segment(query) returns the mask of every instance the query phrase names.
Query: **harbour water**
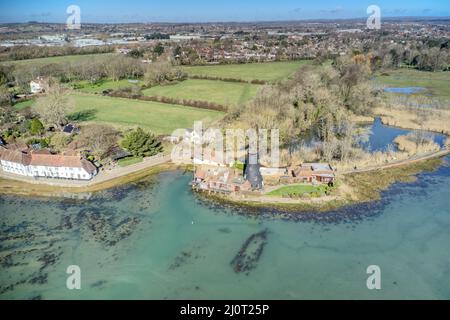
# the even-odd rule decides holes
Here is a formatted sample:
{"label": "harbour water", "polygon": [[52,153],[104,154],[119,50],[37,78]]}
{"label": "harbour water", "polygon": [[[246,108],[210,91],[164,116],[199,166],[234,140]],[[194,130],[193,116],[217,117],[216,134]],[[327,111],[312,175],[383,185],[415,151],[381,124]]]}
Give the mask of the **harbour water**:
{"label": "harbour water", "polygon": [[[0,195],[0,299],[277,299],[407,299],[450,299],[450,168],[447,163],[434,172],[420,174],[414,183],[396,184],[384,193],[381,201],[352,206],[328,213],[285,213],[274,210],[238,209],[207,201],[194,194],[188,186],[190,175],[179,171],[163,173],[126,186],[99,193],[89,200],[36,199]],[[265,231],[265,238],[256,244],[260,249],[245,272],[237,272],[231,263],[250,236]],[[81,270],[81,290],[69,290],[66,286],[68,265],[78,265]],[[366,268],[377,264],[381,269],[381,290],[368,290]]]}

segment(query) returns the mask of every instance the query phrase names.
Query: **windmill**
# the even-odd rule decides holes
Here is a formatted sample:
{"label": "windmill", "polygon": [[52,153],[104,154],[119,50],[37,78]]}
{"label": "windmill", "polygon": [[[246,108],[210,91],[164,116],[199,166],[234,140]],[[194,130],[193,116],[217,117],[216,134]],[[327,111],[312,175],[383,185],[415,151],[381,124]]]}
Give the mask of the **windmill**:
{"label": "windmill", "polygon": [[260,172],[260,166],[259,162],[258,155],[257,153],[248,153],[246,161],[246,164],[244,174],[244,179],[250,182],[252,190],[261,190],[263,187],[263,181],[262,176]]}

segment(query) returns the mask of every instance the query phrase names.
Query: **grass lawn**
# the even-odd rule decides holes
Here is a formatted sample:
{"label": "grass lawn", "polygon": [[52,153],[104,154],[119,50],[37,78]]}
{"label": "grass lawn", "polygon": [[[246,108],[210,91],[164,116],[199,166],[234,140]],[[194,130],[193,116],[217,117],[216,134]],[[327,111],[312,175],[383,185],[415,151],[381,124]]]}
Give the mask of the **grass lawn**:
{"label": "grass lawn", "polygon": [[311,62],[308,60],[301,60],[299,61],[278,62],[258,63],[239,64],[219,65],[197,66],[184,66],[182,69],[190,75],[194,75],[209,76],[227,78],[234,78],[248,81],[255,80],[276,81],[287,77],[297,70],[301,66]]}
{"label": "grass lawn", "polygon": [[313,193],[324,193],[329,187],[325,185],[320,185],[316,186],[307,184],[292,184],[294,185],[289,185],[281,187],[268,193],[267,195],[272,196],[279,196],[277,197],[291,195],[300,196],[306,193],[308,194]]}
{"label": "grass lawn", "polygon": [[134,127],[139,126],[148,129],[157,134],[169,134],[178,128],[192,128],[194,121],[201,120],[207,123],[217,120],[223,117],[224,113],[211,110],[145,101],[86,94],[82,93],[76,93],[72,95],[75,106],[74,112],[71,116],[72,120],[104,123],[108,123],[120,127]]}
{"label": "grass lawn", "polygon": [[24,109],[28,107],[32,106],[35,101],[32,98],[31,100],[27,100],[17,103],[13,106],[14,109],[19,110]]}
{"label": "grass lawn", "polygon": [[87,81],[81,81],[74,84],[76,89],[88,93],[101,93],[105,90],[110,89],[114,90],[126,88],[130,88],[134,86],[140,86],[143,84],[141,80],[137,80],[137,83],[131,82],[127,79],[123,79],[118,81],[106,80],[100,81],[94,84]]}
{"label": "grass lawn", "polygon": [[42,66],[43,65],[55,63],[61,63],[74,62],[82,60],[91,60],[101,56],[115,55],[115,53],[103,53],[99,54],[94,54],[78,55],[60,56],[43,58],[29,59],[22,60],[8,61],[0,62],[2,64],[6,64],[25,65],[29,64],[38,65]]}
{"label": "grass lawn", "polygon": [[149,96],[163,96],[180,99],[186,99],[212,102],[224,105],[235,105],[245,103],[254,97],[259,87],[258,85],[243,83],[226,82],[222,81],[206,80],[189,79],[172,85],[158,86],[143,90],[143,94]]}
{"label": "grass lawn", "polygon": [[375,79],[375,83],[391,87],[423,87],[428,89],[426,90],[415,94],[430,94],[435,97],[447,99],[450,99],[450,72],[433,72],[421,71],[413,69],[402,68],[386,72],[390,75],[384,75],[378,74]]}
{"label": "grass lawn", "polygon": [[128,157],[130,158],[126,158],[118,160],[118,162],[117,162],[120,167],[123,167],[138,163],[142,162],[143,161],[143,157]]}

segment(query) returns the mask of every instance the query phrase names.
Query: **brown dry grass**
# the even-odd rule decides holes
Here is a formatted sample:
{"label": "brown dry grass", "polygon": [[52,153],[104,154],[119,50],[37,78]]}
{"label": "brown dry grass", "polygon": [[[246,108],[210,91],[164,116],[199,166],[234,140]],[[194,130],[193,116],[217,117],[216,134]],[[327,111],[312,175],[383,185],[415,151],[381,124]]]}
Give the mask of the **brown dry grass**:
{"label": "brown dry grass", "polygon": [[380,166],[393,162],[406,159],[408,158],[408,154],[405,152],[382,152],[380,151],[371,153],[365,152],[361,150],[360,154],[350,160],[344,161],[333,162],[332,165],[336,168],[338,172],[353,170],[356,166],[357,169],[369,168],[373,167]]}
{"label": "brown dry grass", "polygon": [[349,117],[349,119],[351,122],[358,123],[371,123],[374,121],[374,117],[370,116],[366,116],[360,115],[351,114]]}
{"label": "brown dry grass", "polygon": [[401,107],[380,107],[375,109],[375,113],[380,116],[383,123],[387,125],[410,129],[419,129],[441,133],[450,135],[450,110],[446,109],[434,109],[430,108],[426,109],[421,109]]}
{"label": "brown dry grass", "polygon": [[409,156],[410,155],[421,154],[433,151],[437,151],[440,149],[439,145],[435,143],[432,141],[427,142],[418,145],[407,136],[409,135],[401,135],[403,136],[398,136],[394,141],[397,145],[399,150],[407,152]]}

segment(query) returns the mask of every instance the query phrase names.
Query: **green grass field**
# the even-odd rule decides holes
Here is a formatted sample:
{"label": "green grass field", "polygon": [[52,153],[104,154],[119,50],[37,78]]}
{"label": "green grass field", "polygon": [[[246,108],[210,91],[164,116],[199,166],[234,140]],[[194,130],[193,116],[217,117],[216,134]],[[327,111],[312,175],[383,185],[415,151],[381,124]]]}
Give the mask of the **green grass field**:
{"label": "green grass field", "polygon": [[293,185],[288,185],[272,191],[267,194],[267,195],[272,196],[290,196],[288,195],[300,196],[304,194],[317,193],[323,194],[326,190],[329,187],[325,185],[313,186],[315,185],[301,184],[297,184]]}
{"label": "green grass field", "polygon": [[174,98],[213,102],[223,105],[237,105],[247,102],[255,96],[257,91],[260,86],[244,83],[225,82],[223,81],[205,80],[189,79],[173,85],[158,86],[143,90],[143,94],[149,96],[164,96]]}
{"label": "green grass field", "polygon": [[94,54],[78,55],[60,56],[44,58],[31,59],[11,61],[5,61],[0,64],[9,64],[24,65],[28,64],[39,65],[44,65],[48,64],[57,63],[74,62],[82,60],[89,60],[94,59],[97,57],[102,56],[115,55],[115,53],[102,53],[100,54]]}
{"label": "green grass field", "polygon": [[178,128],[192,128],[194,121],[201,120],[207,123],[220,119],[225,113],[216,111],[175,105],[120,98],[108,97],[79,93],[71,94],[75,105],[74,113],[70,116],[72,120],[81,121],[105,123],[111,124],[120,127],[134,127],[139,126],[148,129],[157,134],[169,134]]}
{"label": "green grass field", "polygon": [[17,103],[13,106],[16,110],[19,110],[24,109],[33,105],[34,101],[35,100],[28,100],[24,101]]}
{"label": "green grass field", "polygon": [[126,158],[118,160],[118,162],[117,162],[120,167],[125,167],[134,164],[139,163],[143,161],[143,157],[128,157],[130,158]]}
{"label": "green grass field", "polygon": [[97,83],[93,84],[87,81],[81,81],[74,84],[75,88],[83,92],[90,93],[101,93],[105,90],[111,89],[116,90],[126,88],[130,88],[134,86],[141,86],[143,83],[139,79],[137,83],[132,83],[127,79],[123,79],[118,81],[106,80],[101,81]]}
{"label": "green grass field", "polygon": [[259,63],[239,64],[221,65],[199,66],[184,66],[182,69],[190,75],[210,76],[214,77],[231,78],[241,79],[247,81],[255,80],[276,81],[287,77],[297,70],[301,66],[310,63],[310,60],[302,60],[300,61],[277,62]]}
{"label": "green grass field", "polygon": [[375,79],[375,83],[389,87],[423,87],[428,90],[415,94],[430,94],[436,98],[450,99],[450,72],[431,72],[421,71],[413,69],[402,68],[386,72],[390,75],[377,75]]}

